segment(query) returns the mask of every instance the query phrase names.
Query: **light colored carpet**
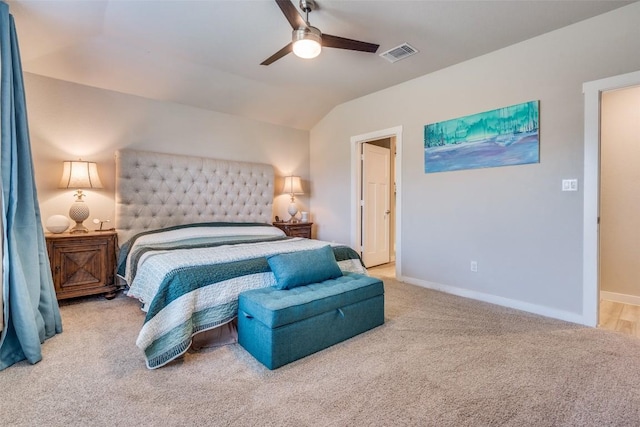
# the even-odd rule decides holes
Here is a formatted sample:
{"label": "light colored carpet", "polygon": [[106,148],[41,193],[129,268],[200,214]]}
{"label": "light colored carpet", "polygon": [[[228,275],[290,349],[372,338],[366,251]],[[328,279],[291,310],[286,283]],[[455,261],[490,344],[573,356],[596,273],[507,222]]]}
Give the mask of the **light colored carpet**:
{"label": "light colored carpet", "polygon": [[386,325],[271,372],[265,368],[236,344],[189,354],[180,361],[154,371],[148,370],[134,342],[144,317],[135,301],[121,295],[110,301],[97,296],[64,303],[61,308],[64,332],[43,344],[44,360],[33,366],[22,362],[0,373],[0,426],[110,426],[115,425],[298,426],[640,426],[640,340],[617,333],[591,329],[407,285],[385,277]]}

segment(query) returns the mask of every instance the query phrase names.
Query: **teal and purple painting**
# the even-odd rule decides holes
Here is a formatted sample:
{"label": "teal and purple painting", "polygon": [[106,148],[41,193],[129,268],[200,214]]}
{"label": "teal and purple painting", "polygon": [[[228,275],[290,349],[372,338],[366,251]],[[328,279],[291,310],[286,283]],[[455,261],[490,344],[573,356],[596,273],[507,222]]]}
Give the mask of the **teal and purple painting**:
{"label": "teal and purple painting", "polygon": [[425,173],[429,173],[535,163],[539,163],[539,101],[528,102],[427,125],[424,129],[425,163]]}

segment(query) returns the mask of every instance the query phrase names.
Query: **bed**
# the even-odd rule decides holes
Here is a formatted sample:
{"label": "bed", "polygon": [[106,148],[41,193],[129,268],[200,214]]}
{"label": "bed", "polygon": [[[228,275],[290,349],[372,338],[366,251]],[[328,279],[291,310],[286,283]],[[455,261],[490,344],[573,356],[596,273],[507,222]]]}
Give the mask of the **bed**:
{"label": "bed", "polygon": [[274,171],[271,165],[166,154],[132,150],[121,150],[116,153],[116,227],[119,241],[118,274],[126,283],[128,296],[139,299],[146,317],[135,345],[143,350],[148,369],[161,367],[184,354],[192,345],[194,338],[230,325],[237,315],[237,299],[242,291],[275,285],[275,279],[267,262],[268,255],[331,246],[341,271],[366,273],[358,254],[349,246],[308,239],[287,237],[281,230],[271,225],[274,188]]}

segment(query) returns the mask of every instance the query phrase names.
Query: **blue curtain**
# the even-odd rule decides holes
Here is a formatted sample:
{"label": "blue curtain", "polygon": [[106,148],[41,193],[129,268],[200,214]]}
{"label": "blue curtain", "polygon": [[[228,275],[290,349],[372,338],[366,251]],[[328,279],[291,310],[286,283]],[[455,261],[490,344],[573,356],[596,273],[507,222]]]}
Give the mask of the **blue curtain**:
{"label": "blue curtain", "polygon": [[2,281],[4,326],[0,340],[0,370],[24,359],[33,364],[41,360],[41,343],[46,339],[62,331],[60,315],[53,284],[45,243],[36,191],[28,130],[25,97],[21,65],[14,22],[6,3],[0,1],[0,132],[2,200],[3,215],[3,274]]}

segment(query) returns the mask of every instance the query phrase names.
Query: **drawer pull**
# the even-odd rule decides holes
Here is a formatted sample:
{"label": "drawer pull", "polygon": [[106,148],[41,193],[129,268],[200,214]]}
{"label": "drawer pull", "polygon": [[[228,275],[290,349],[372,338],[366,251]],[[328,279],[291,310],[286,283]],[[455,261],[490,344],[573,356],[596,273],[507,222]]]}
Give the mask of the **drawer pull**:
{"label": "drawer pull", "polygon": [[344,318],[345,316],[343,311],[339,308],[337,310],[340,315],[340,316]]}

